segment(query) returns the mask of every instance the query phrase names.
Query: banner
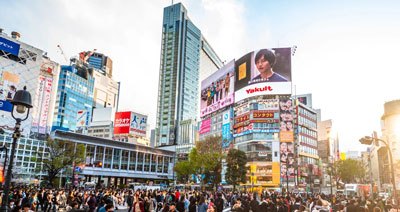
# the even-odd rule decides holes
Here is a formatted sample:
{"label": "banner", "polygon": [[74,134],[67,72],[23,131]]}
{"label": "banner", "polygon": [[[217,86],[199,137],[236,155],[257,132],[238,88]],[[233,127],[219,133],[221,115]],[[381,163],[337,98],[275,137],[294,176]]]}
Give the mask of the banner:
{"label": "banner", "polygon": [[130,134],[141,137],[146,137],[147,117],[146,115],[142,115],[142,114],[132,112],[131,115]]}
{"label": "banner", "polygon": [[20,44],[17,43],[6,39],[2,37],[0,37],[0,50],[5,51],[3,52],[9,53],[15,56],[18,56],[20,48]]}

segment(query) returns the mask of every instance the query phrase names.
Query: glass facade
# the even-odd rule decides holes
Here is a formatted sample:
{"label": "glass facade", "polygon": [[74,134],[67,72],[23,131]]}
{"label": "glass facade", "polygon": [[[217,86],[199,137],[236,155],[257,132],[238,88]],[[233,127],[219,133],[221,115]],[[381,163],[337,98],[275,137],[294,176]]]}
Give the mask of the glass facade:
{"label": "glass facade", "polygon": [[[201,32],[191,21],[188,17],[186,8],[180,3],[164,8],[162,34],[162,41],[160,65],[158,101],[156,132],[156,137],[157,145],[167,145],[184,142],[187,143],[188,139],[181,138],[181,122],[187,120],[196,120],[198,115],[199,78],[200,56],[202,49],[202,37]],[[189,144],[194,142],[194,135],[189,140]],[[214,52],[212,59],[219,59]],[[211,47],[206,48],[211,52]]]}
{"label": "glass facade", "polygon": [[[94,79],[92,75],[86,70],[82,68],[78,68],[74,66],[61,66],[61,70],[59,80],[57,94],[52,131],[57,129],[61,129],[69,131],[73,131],[77,130],[79,126],[82,126],[87,124],[91,118],[93,99]],[[87,114],[84,120],[79,120],[87,123],[78,123],[78,111],[82,111]]]}

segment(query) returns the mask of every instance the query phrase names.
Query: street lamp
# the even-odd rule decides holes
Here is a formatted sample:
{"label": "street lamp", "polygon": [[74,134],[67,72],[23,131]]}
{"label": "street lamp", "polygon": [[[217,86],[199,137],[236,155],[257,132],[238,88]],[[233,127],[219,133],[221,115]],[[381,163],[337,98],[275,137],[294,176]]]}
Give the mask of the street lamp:
{"label": "street lamp", "polygon": [[[29,116],[30,108],[32,108],[32,104],[31,95],[27,90],[26,92],[26,86],[24,86],[23,90],[18,90],[15,94],[13,99],[11,102],[13,106],[11,114],[13,118],[14,118],[16,122],[14,131],[13,136],[13,141],[11,149],[10,158],[6,177],[4,187],[3,199],[0,211],[11,211],[8,207],[9,197],[11,178],[15,152],[18,139],[21,136],[20,133],[21,122],[26,120]],[[14,111],[15,111],[19,114],[21,114],[22,118],[15,116]],[[25,117],[22,116],[26,113]]]}
{"label": "street lamp", "polygon": [[359,140],[361,144],[370,145],[375,141],[375,145],[376,145],[380,144],[377,142],[381,141],[386,147],[388,151],[390,160],[391,171],[391,175],[393,187],[393,196],[395,200],[394,202],[396,205],[397,208],[397,195],[395,179],[394,172],[394,167],[393,163],[392,152],[387,142],[383,140],[378,138],[374,138],[369,136],[365,136]]}

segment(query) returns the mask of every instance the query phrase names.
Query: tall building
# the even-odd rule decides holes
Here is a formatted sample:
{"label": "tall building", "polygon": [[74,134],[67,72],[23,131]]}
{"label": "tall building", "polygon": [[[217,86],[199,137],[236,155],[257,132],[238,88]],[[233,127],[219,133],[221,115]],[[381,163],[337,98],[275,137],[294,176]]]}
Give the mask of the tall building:
{"label": "tall building", "polygon": [[[394,162],[395,166],[400,159],[400,131],[399,133],[400,127],[400,100],[395,100],[384,103],[384,113],[381,118],[382,140],[385,140],[392,152],[393,160],[393,164]],[[395,170],[389,170],[391,169],[385,166],[389,163],[384,163],[387,159],[388,155],[388,151],[384,144],[380,142],[381,147],[376,149],[378,154],[380,171],[379,173],[382,173],[382,178],[385,178],[385,176],[390,176],[391,171],[394,171],[395,175],[396,189],[400,188],[400,170],[395,168]],[[388,179],[383,179],[380,183],[388,182]],[[382,187],[385,188],[385,186]]]}
{"label": "tall building", "polygon": [[161,52],[159,79],[159,85],[156,130],[156,146],[178,144],[177,151],[179,151],[179,144],[183,143],[188,144],[193,144],[195,140],[195,133],[192,131],[196,125],[196,119],[198,118],[199,108],[198,100],[199,94],[200,73],[212,71],[218,69],[222,63],[205,39],[203,37],[200,31],[189,18],[187,10],[181,3],[178,3],[164,8],[162,31]]}
{"label": "tall building", "polygon": [[297,152],[298,162],[298,172],[299,176],[297,178],[299,187],[304,187],[309,186],[308,189],[316,192],[321,190],[321,186],[320,177],[321,173],[320,158],[318,152],[318,148],[317,111],[312,108],[311,100],[312,102],[311,94],[307,94],[309,95],[296,96],[296,117],[295,121],[296,125],[296,131],[298,148]]}
{"label": "tall building", "polygon": [[77,131],[84,132],[90,121],[92,116],[93,94],[94,84],[93,70],[79,63],[66,66],[62,65],[59,79],[55,111],[52,129],[52,131],[59,129],[69,131]]}
{"label": "tall building", "polygon": [[112,108],[112,116],[110,120],[114,120],[114,116],[118,109],[119,97],[120,83],[112,79],[112,74],[113,70],[112,61],[109,57],[101,53],[96,52],[96,50],[91,51],[84,51],[79,54],[79,62],[84,65],[86,65],[89,69],[93,69],[93,76],[95,80],[93,98],[93,109]]}
{"label": "tall building", "polygon": [[11,116],[12,103],[10,103],[16,91],[23,89],[24,85],[32,97],[32,103],[33,107],[30,111],[28,119],[22,122],[21,130],[23,135],[37,138],[50,132],[53,111],[57,87],[57,83],[59,71],[59,65],[49,59],[43,51],[39,49],[21,41],[19,32],[12,32],[10,37],[0,29],[0,118],[1,128],[6,131],[12,132],[14,129],[15,121]]}

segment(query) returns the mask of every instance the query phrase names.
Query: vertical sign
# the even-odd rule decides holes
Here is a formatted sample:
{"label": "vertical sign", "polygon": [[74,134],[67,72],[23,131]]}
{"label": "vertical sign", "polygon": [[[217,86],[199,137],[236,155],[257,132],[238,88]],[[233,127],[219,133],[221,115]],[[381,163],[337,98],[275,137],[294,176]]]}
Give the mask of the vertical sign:
{"label": "vertical sign", "polygon": [[51,93],[53,81],[53,79],[48,77],[46,78],[45,78],[43,87],[42,87],[39,89],[43,89],[42,94],[41,101],[41,105],[39,119],[39,133],[44,134],[46,133],[49,109],[50,101],[51,97]]}

